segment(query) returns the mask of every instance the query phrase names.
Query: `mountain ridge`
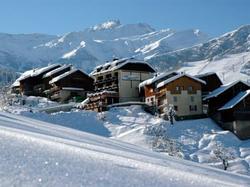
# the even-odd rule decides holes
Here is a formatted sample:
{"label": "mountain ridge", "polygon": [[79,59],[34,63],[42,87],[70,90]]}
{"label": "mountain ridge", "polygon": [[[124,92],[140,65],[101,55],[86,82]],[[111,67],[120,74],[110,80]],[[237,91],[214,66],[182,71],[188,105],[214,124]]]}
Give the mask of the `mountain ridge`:
{"label": "mountain ridge", "polygon": [[[81,31],[70,32],[60,36],[39,34],[0,34],[0,50],[5,57],[0,60],[0,64],[15,71],[23,71],[33,67],[33,63],[37,66],[43,66],[52,63],[69,63],[74,64],[86,71],[89,72],[97,65],[101,64],[115,57],[121,58],[124,57],[135,57],[141,59],[148,59],[156,55],[166,51],[170,51],[189,46],[206,41],[208,38],[206,34],[197,34],[197,30],[177,31],[170,29],[166,29],[156,30],[146,23],[128,24],[123,24],[118,20],[111,20],[83,30]],[[17,59],[12,64],[22,64],[19,66],[11,66],[11,59]],[[8,64],[6,66],[6,59],[10,59]],[[20,57],[20,62],[15,62],[19,59]]]}

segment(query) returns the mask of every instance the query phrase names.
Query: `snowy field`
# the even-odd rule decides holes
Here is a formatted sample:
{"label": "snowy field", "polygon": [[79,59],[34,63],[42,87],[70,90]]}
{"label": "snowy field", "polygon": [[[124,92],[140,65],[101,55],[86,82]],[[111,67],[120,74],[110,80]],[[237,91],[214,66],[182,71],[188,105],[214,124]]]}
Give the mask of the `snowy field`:
{"label": "snowy field", "polygon": [[[107,138],[68,128],[62,126],[39,121],[25,117],[4,112],[0,112],[0,148],[1,152],[0,163],[0,182],[1,186],[182,186],[248,186],[250,181],[249,177],[243,175],[235,174],[206,166],[156,153],[138,146]],[[124,120],[124,126],[136,122],[131,116],[131,120]],[[71,123],[77,122],[72,117]],[[83,120],[81,125],[92,125],[86,124]],[[123,120],[118,117],[117,120]]]}
{"label": "snowy field", "polygon": [[[178,150],[178,154],[174,155],[186,160],[190,160],[221,169],[223,169],[222,161],[215,155],[215,151],[221,151],[228,159],[229,164],[228,171],[230,172],[250,175],[250,140],[241,141],[229,131],[225,131],[220,128],[210,119],[189,120],[176,122],[172,126],[168,122],[144,112],[140,106],[122,107],[117,107],[101,114],[91,111],[72,110],[71,112],[59,112],[50,114],[37,112],[30,112],[30,109],[23,110],[23,107],[11,106],[13,107],[7,107],[9,111],[24,116],[77,130],[86,132],[109,138],[118,140],[132,144],[144,148],[152,150],[152,135],[145,133],[147,127],[151,127],[163,125],[166,130],[166,136],[177,145],[174,148]],[[36,111],[33,106],[32,110]]]}

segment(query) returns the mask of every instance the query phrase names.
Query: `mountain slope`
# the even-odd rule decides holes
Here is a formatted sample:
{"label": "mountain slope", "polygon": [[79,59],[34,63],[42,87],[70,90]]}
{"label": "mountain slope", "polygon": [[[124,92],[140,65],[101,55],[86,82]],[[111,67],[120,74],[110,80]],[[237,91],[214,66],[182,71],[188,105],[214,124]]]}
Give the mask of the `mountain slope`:
{"label": "mountain slope", "polygon": [[208,37],[207,35],[197,30],[176,31],[169,29],[165,29],[157,31],[145,23],[131,24],[122,24],[116,20],[114,21],[109,21],[81,31],[68,33],[62,36],[53,36],[41,34],[12,35],[10,34],[0,34],[0,50],[1,52],[0,65],[19,71],[26,70],[33,67],[34,63],[37,66],[43,66],[52,63],[69,63],[74,64],[88,72],[97,65],[102,63],[115,57],[135,57],[141,59],[148,59],[158,54],[192,46],[201,42],[207,41]]}
{"label": "mountain slope", "polygon": [[208,41],[202,44],[197,45],[193,47],[179,50],[158,55],[150,59],[150,62],[156,66],[160,69],[161,68],[167,69],[171,67],[172,68],[178,68],[184,64],[182,63],[188,62],[199,61],[204,60],[213,61],[227,57],[229,55],[241,53],[250,51],[250,25],[245,25],[236,30],[232,31],[221,36]]}
{"label": "mountain slope", "polygon": [[0,171],[1,175],[0,179],[3,186],[35,186],[39,185],[46,186],[146,186],[242,186],[247,186],[249,182],[249,177],[228,173],[208,167],[158,154],[133,145],[77,131],[28,118],[5,113],[0,113],[0,132],[1,144]]}

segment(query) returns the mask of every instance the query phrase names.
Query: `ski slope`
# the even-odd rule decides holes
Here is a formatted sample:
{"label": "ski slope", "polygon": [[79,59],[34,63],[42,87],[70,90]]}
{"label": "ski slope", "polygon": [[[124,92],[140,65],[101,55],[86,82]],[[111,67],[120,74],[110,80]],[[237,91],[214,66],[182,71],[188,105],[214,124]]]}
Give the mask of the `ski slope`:
{"label": "ski slope", "polygon": [[1,186],[193,186],[246,186],[250,183],[250,178],[245,176],[223,172],[223,171],[200,165],[195,163],[172,158],[146,150],[137,146],[98,136],[67,128],[39,121],[25,117],[0,112],[0,147],[1,151],[0,164],[0,180]]}
{"label": "ski slope", "polygon": [[249,82],[250,82],[250,71],[248,65],[249,67],[250,57],[250,52],[246,52],[237,54],[231,55],[229,55],[224,58],[220,59],[216,59],[212,61],[206,60],[186,63],[183,67],[178,70],[181,72],[185,72],[194,75],[206,73],[211,72],[216,72],[223,82],[226,83],[232,82],[238,80],[243,80]]}

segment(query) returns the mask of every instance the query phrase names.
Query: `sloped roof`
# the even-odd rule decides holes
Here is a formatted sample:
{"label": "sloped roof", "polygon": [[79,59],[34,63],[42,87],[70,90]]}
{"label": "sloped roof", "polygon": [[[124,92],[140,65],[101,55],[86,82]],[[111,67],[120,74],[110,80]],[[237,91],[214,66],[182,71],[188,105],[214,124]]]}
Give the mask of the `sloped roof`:
{"label": "sloped roof", "polygon": [[51,71],[50,71],[43,76],[43,78],[49,77],[63,70],[72,66],[73,65],[67,64],[69,65],[64,65],[55,69]]}
{"label": "sloped roof", "polygon": [[217,73],[213,72],[207,72],[207,73],[195,75],[195,77],[196,77],[203,80],[209,77],[210,76],[216,76],[220,82],[222,86],[223,83],[221,79],[220,78]]}
{"label": "sloped roof", "polygon": [[27,70],[29,71],[25,71],[25,72],[21,74],[21,76],[17,79],[15,81],[11,86],[11,87],[15,87],[20,86],[20,80],[24,80],[26,78],[30,77],[31,73],[32,75],[33,70]]}
{"label": "sloped roof", "polygon": [[[54,83],[72,74],[76,72],[77,71],[81,71],[77,69],[73,69],[71,70],[66,72],[52,79],[49,83],[50,84]],[[82,70],[81,72],[83,73]]]}
{"label": "sloped roof", "polygon": [[172,73],[173,75],[174,76],[180,74],[177,72],[164,72],[166,73],[161,73],[161,74],[152,78],[146,80],[140,83],[139,86],[140,88],[145,86],[148,85],[152,84],[165,77],[167,77],[171,75]]}
{"label": "sloped roof", "polygon": [[232,99],[225,104],[225,105],[218,109],[221,110],[226,110],[231,109],[246,97],[250,94],[250,90],[246,90],[246,91],[241,92]]}
{"label": "sloped roof", "polygon": [[21,86],[20,85],[20,81],[24,80],[28,78],[38,76],[45,72],[58,66],[58,67],[62,66],[58,64],[53,64],[42,68],[38,68],[26,71],[23,73],[21,75],[12,85],[11,87]]}
{"label": "sloped roof", "polygon": [[219,96],[221,94],[233,86],[241,82],[242,83],[248,86],[245,82],[238,80],[240,81],[235,81],[228,84],[223,85],[213,91],[206,97],[203,99],[205,100]]}
{"label": "sloped roof", "polygon": [[122,58],[124,59],[115,60],[111,62],[108,62],[100,66],[98,66],[89,74],[93,76],[94,75],[101,73],[103,73],[116,70],[121,68],[128,64],[141,64],[146,65],[150,68],[152,72],[155,72],[155,69],[150,65],[146,62],[144,61],[138,60],[131,58]]}
{"label": "sloped roof", "polygon": [[195,77],[200,78],[201,77],[213,75],[217,75],[218,76],[215,72],[206,72],[208,73],[199,74],[195,75]]}
{"label": "sloped roof", "polygon": [[193,76],[183,73],[182,73],[180,74],[179,74],[166,80],[161,82],[158,84],[157,83],[157,88],[159,88],[173,81],[175,81],[175,80],[185,76],[190,78],[194,80],[203,84],[206,84],[206,82]]}
{"label": "sloped roof", "polygon": [[33,77],[38,76],[45,72],[57,67],[58,67],[62,66],[58,64],[53,64],[45,67],[32,70],[28,71],[29,72],[31,73],[26,75],[28,76],[23,77],[21,80],[18,81],[20,81],[25,79],[29,77]]}

